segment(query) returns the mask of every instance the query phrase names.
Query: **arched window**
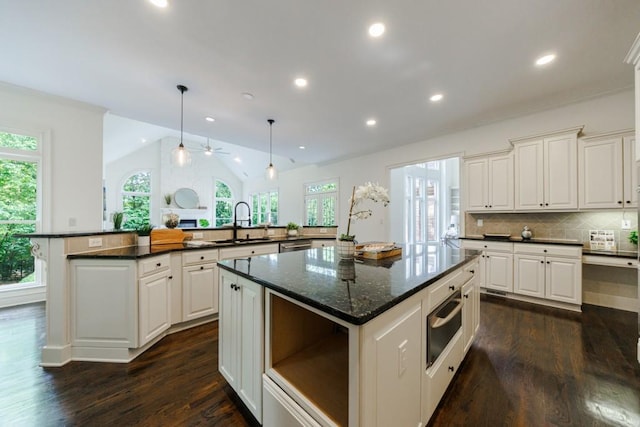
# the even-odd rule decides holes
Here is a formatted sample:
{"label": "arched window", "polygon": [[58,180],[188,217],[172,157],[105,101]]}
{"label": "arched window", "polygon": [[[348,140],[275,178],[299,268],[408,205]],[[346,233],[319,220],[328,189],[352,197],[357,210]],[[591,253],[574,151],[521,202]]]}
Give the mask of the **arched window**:
{"label": "arched window", "polygon": [[124,229],[136,229],[142,225],[150,223],[151,178],[151,173],[147,171],[136,173],[130,176],[123,185],[121,190],[122,198],[122,208],[125,219],[123,226]]}
{"label": "arched window", "polygon": [[215,184],[215,189],[214,204],[215,208],[214,215],[214,222],[216,227],[219,227],[225,224],[233,223],[233,194],[229,186],[222,181],[216,179]]}

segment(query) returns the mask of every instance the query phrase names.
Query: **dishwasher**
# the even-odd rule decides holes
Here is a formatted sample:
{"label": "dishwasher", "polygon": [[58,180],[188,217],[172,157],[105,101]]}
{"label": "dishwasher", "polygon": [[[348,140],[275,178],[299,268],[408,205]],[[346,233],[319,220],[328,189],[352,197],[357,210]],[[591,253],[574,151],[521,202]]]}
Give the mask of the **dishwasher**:
{"label": "dishwasher", "polygon": [[307,239],[300,239],[300,240],[280,242],[279,247],[279,252],[282,253],[287,252],[300,251],[304,250],[311,249],[312,245],[311,244],[311,240]]}

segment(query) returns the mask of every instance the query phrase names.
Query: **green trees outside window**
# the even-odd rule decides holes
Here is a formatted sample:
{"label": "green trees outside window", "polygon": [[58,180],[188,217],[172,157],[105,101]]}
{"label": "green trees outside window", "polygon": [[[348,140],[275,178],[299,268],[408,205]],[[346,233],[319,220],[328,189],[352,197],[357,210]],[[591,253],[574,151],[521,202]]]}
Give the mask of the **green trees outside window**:
{"label": "green trees outside window", "polygon": [[30,252],[30,243],[28,238],[14,238],[13,234],[30,233],[36,232],[36,223],[38,208],[38,172],[39,168],[38,139],[31,136],[0,132],[0,285],[21,282],[33,282],[35,262]]}
{"label": "green trees outside window", "polygon": [[123,229],[132,230],[140,228],[142,226],[150,223],[151,178],[151,172],[138,172],[127,179],[122,188],[122,210],[124,213],[125,221],[123,225]]}
{"label": "green trees outside window", "polygon": [[216,180],[215,183],[216,188],[214,200],[215,210],[215,226],[219,227],[233,222],[233,195],[229,186],[220,180]]}

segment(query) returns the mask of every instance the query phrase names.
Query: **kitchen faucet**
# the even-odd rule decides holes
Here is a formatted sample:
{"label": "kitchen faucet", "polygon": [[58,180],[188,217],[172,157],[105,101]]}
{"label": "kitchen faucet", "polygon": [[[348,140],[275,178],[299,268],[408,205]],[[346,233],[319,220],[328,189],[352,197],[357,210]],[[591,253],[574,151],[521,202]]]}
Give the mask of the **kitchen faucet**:
{"label": "kitchen faucet", "polygon": [[[234,208],[234,212],[233,233],[233,241],[237,240],[238,221],[239,222],[245,221],[248,222],[249,228],[251,225],[251,212],[250,207],[248,203],[243,201],[239,201],[241,202],[237,202]],[[248,212],[248,219],[244,220],[238,220],[237,217],[237,209],[239,205],[241,205],[242,204],[246,205]]]}

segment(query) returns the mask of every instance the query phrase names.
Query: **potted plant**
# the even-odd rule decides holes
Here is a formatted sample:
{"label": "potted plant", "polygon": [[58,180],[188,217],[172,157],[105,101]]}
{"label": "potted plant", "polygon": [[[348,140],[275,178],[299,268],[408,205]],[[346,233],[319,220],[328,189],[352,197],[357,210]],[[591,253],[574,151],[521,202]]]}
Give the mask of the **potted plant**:
{"label": "potted plant", "polygon": [[179,222],[179,215],[174,213],[170,213],[165,215],[164,222],[166,227],[172,229],[178,226]]}
{"label": "potted plant", "polygon": [[351,219],[364,219],[369,218],[372,214],[372,209],[362,209],[360,205],[368,199],[376,203],[381,202],[386,207],[390,201],[387,189],[377,184],[368,182],[356,189],[356,186],[353,187],[348,218],[348,223],[346,233],[342,233],[337,240],[338,255],[344,259],[348,259],[353,258],[355,250],[355,235],[350,234]]}
{"label": "potted plant", "polygon": [[171,193],[167,193],[164,195],[164,199],[167,206],[170,206],[171,204],[172,199],[172,195]]}
{"label": "potted plant", "polygon": [[201,228],[205,228],[209,227],[210,223],[207,219],[199,219],[198,221],[199,225]]}
{"label": "potted plant", "polygon": [[293,222],[289,222],[286,226],[288,236],[297,236],[298,234],[299,225]]}
{"label": "potted plant", "polygon": [[632,230],[629,234],[628,238],[629,242],[635,245],[639,244],[638,243],[638,234],[637,230]]}
{"label": "potted plant", "polygon": [[120,211],[114,211],[112,215],[112,219],[114,230],[121,230],[124,217],[124,213]]}
{"label": "potted plant", "polygon": [[145,223],[136,228],[136,230],[138,237],[138,246],[146,246],[150,245],[150,232],[154,229],[154,225],[147,223]]}

